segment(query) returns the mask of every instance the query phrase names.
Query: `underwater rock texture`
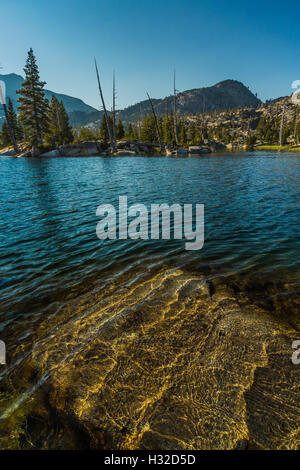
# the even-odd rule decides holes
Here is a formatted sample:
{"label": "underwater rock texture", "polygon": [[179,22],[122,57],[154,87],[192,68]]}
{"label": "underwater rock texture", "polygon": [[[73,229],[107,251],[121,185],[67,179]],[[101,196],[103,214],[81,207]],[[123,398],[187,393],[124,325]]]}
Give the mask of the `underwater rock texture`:
{"label": "underwater rock texture", "polygon": [[284,319],[272,313],[272,309],[250,300],[247,291],[221,281],[208,282],[203,276],[171,267],[160,267],[145,271],[141,267],[134,270],[134,274],[126,272],[90,293],[69,301],[39,324],[34,334],[32,349],[25,354],[21,346],[14,359],[21,357],[20,364],[10,375],[6,386],[21,393],[13,400],[3,393],[1,427],[2,447],[138,449],[244,449],[248,448],[295,449],[300,447],[300,368],[291,363],[292,341],[299,338],[292,315]]}

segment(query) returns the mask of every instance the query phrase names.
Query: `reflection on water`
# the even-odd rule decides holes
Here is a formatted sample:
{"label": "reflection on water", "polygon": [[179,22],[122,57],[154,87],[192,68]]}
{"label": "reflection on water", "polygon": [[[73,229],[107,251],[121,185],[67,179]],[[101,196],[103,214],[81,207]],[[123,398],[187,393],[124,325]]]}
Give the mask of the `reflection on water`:
{"label": "reflection on water", "polygon": [[[123,361],[120,348],[133,357],[132,347],[141,328],[147,338],[157,338],[156,359],[163,374],[159,375],[155,384],[143,385],[131,377],[132,390],[144,389],[144,398],[123,398],[123,408],[130,401],[129,414],[136,415],[135,426],[122,441],[112,432],[109,438],[118,446],[156,445],[153,435],[148,444],[147,424],[142,425],[138,414],[152,399],[161,385],[167,390],[167,383],[181,396],[179,382],[190,383],[186,392],[190,400],[193,393],[203,397],[204,390],[192,391],[193,375],[199,379],[199,370],[192,368],[183,379],[191,361],[203,361],[191,351],[198,348],[200,332],[204,341],[210,341],[207,332],[218,328],[208,326],[221,299],[224,312],[234,297],[235,309],[244,305],[256,315],[263,309],[278,319],[285,319],[293,330],[299,329],[300,175],[300,157],[292,154],[235,153],[186,158],[153,157],[20,159],[0,158],[0,196],[2,217],[0,223],[0,286],[1,300],[0,337],[7,343],[8,367],[0,369],[4,383],[0,392],[0,415],[8,417],[51,377],[80,358],[86,363],[93,353],[87,350],[101,336],[103,355],[97,367],[97,377],[105,377],[110,367]],[[205,204],[205,244],[201,251],[184,251],[184,241],[151,240],[147,241],[120,240],[101,241],[96,238],[96,209],[99,204],[109,203],[117,207],[119,195],[127,195],[129,204],[142,203],[149,207],[152,203]],[[229,416],[232,405],[219,403],[224,412],[224,441],[220,448],[227,448],[244,439],[251,426],[241,418],[243,405]],[[122,391],[108,388],[106,392],[112,401],[109,413],[127,429],[117,410]],[[95,380],[77,363],[77,368],[90,377],[86,379],[88,391],[81,387],[82,394],[90,393],[90,387],[96,387]],[[253,356],[253,364],[266,365],[262,351]],[[177,345],[163,335],[164,329],[175,332]],[[86,413],[79,392],[76,416]],[[67,371],[57,389],[63,390],[67,380],[74,381]],[[259,326],[269,335],[272,329],[267,320]],[[159,345],[168,343],[169,357],[165,357]],[[177,438],[188,446],[189,434],[187,430],[185,435]],[[134,359],[135,367],[143,368],[140,355]],[[118,367],[111,380],[121,381]],[[188,315],[191,328],[197,335],[188,332],[186,325]],[[188,350],[184,355],[180,347],[183,339]],[[100,413],[98,420],[105,429],[106,421]],[[191,407],[190,401],[182,412],[183,418]],[[217,445],[213,439],[205,444],[208,448]],[[257,329],[249,324],[249,331],[253,337]],[[198,293],[204,289],[210,301]],[[125,371],[130,375],[133,368],[131,363]],[[198,440],[195,447],[200,449],[204,441]],[[196,407],[191,414],[205,412]],[[198,321],[200,311],[203,318],[200,325]],[[156,418],[154,426],[161,427]],[[271,443],[261,441],[262,447]],[[240,375],[234,379],[240,384]]]}

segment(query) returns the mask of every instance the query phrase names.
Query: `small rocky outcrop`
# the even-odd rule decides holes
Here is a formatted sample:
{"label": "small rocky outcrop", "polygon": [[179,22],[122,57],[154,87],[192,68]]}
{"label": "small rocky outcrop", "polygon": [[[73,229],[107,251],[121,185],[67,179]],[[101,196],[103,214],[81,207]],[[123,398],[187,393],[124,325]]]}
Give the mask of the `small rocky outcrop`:
{"label": "small rocky outcrop", "polygon": [[207,146],[210,150],[212,152],[220,151],[222,150],[226,150],[226,145],[220,142],[214,140],[210,140],[206,139],[204,141],[205,146]]}
{"label": "small rocky outcrop", "polygon": [[63,156],[66,157],[89,156],[99,155],[102,151],[101,144],[97,141],[87,141],[85,142],[81,142],[74,144],[65,145],[61,146],[56,149],[44,153],[40,156],[47,157]]}
{"label": "small rocky outcrop", "polygon": [[133,156],[137,155],[137,152],[133,150],[121,150],[117,151],[114,155],[115,156]]}
{"label": "small rocky outcrop", "polygon": [[208,147],[204,146],[189,146],[188,151],[189,154],[194,155],[206,154],[211,152],[211,151]]}

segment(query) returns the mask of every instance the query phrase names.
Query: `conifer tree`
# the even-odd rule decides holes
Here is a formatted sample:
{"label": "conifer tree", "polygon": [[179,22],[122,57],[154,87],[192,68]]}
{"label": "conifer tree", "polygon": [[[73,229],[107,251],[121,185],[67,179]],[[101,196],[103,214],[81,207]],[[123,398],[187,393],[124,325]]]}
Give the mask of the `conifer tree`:
{"label": "conifer tree", "polygon": [[6,121],[4,121],[1,130],[1,145],[4,147],[11,145],[11,140]]}
{"label": "conifer tree", "polygon": [[81,127],[77,133],[76,141],[90,141],[97,140],[97,136],[95,132],[90,129],[86,127]]}
{"label": "conifer tree", "polygon": [[20,94],[19,103],[20,103],[19,110],[19,117],[20,121],[23,126],[26,138],[33,144],[40,142],[42,142],[47,126],[47,111],[48,103],[44,95],[44,86],[46,82],[40,81],[39,72],[35,57],[32,48],[31,48],[28,53],[27,61],[24,69],[25,75],[25,80],[21,88],[18,92]]}
{"label": "conifer tree", "polygon": [[[7,116],[9,123],[11,131],[16,141],[20,141],[22,139],[22,135],[23,135],[21,127],[18,121],[17,115],[14,109],[13,104],[11,99],[9,97],[8,101],[7,112]],[[6,121],[3,124],[1,132],[1,138],[2,144],[6,146],[9,145],[13,145],[13,144]]]}
{"label": "conifer tree", "polygon": [[142,124],[140,137],[142,141],[149,142],[157,142],[158,139],[157,134],[154,117],[153,115],[145,115]]}
{"label": "conifer tree", "polygon": [[123,125],[121,120],[119,119],[116,126],[116,135],[117,139],[122,139],[125,135],[125,133]]}
{"label": "conifer tree", "polygon": [[165,115],[163,119],[162,126],[162,130],[163,140],[165,144],[167,144],[171,146],[175,145],[176,142],[174,130],[174,125],[173,112],[171,111],[170,115]]}
{"label": "conifer tree", "polygon": [[62,135],[64,145],[65,144],[70,143],[72,142],[74,137],[73,134],[72,128],[69,121],[69,117],[62,101],[59,101],[59,105],[58,105],[60,120]]}
{"label": "conifer tree", "polygon": [[178,131],[179,136],[179,140],[180,144],[185,145],[187,142],[187,136],[186,132],[185,125],[184,121],[181,121],[179,124],[178,128],[179,132]]}
{"label": "conifer tree", "polygon": [[16,141],[20,141],[22,139],[23,135],[22,129],[17,117],[17,115],[14,109],[13,104],[11,99],[9,97],[8,102],[7,112],[8,114],[8,118],[12,132],[16,140]]}
{"label": "conifer tree", "polygon": [[[100,125],[100,128],[99,133],[100,139],[103,144],[108,145],[110,142],[110,140],[106,122],[105,115],[103,115]],[[108,115],[108,120],[111,131],[112,133],[112,125],[113,127],[112,117]]]}
{"label": "conifer tree", "polygon": [[49,107],[47,115],[48,123],[48,131],[46,135],[46,140],[52,144],[61,145],[71,143],[73,140],[73,134],[72,129],[69,123],[69,118],[67,113],[62,102],[57,99],[53,94],[51,100]]}
{"label": "conifer tree", "polygon": [[138,133],[136,127],[132,124],[130,123],[126,132],[126,137],[130,140],[138,140]]}
{"label": "conifer tree", "polygon": [[189,143],[191,144],[195,144],[197,139],[197,131],[196,124],[193,122],[192,122],[189,127]]}

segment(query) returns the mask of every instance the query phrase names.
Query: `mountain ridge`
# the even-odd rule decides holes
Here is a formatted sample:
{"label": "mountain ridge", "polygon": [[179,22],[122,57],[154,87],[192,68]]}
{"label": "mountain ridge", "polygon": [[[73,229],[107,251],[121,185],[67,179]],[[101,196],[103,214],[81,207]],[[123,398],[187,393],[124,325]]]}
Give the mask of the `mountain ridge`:
{"label": "mountain ridge", "polygon": [[[228,79],[217,83],[209,87],[195,88],[183,91],[177,94],[177,109],[179,114],[183,115],[222,110],[228,110],[239,107],[257,107],[263,103],[241,82],[232,79]],[[91,124],[98,125],[104,111],[100,111],[85,103],[81,99],[64,94],[45,89],[45,97],[50,100],[52,95],[54,95],[63,102],[70,118],[70,122],[73,127],[85,126]],[[123,121],[128,123],[140,120],[142,115],[147,113],[151,113],[151,108],[148,100],[144,100],[117,111],[117,117]],[[0,75],[0,80],[4,81],[6,85],[6,96],[11,98],[16,109],[17,105],[18,96],[16,92],[21,86],[24,80],[22,76],[12,73],[5,75]],[[164,114],[172,109],[173,105],[173,95],[162,98],[154,98],[152,99],[156,113],[160,115]]]}
{"label": "mountain ridge", "polygon": [[[199,112],[216,111],[226,109],[232,109],[238,107],[256,107],[262,104],[262,101],[257,98],[243,83],[236,80],[227,79],[209,87],[195,88],[177,93],[177,110],[179,114],[195,114]],[[138,120],[140,114],[152,112],[148,100],[144,100],[134,105],[132,105],[119,112],[118,115],[122,120]],[[173,95],[160,99],[152,99],[157,114],[163,114],[172,109],[173,103]]]}
{"label": "mountain ridge", "polygon": [[[74,111],[94,112],[98,110],[85,103],[79,98],[73,97],[69,95],[61,93],[54,92],[45,88],[45,96],[49,101],[54,94],[59,100],[63,101],[65,107],[67,112],[70,113]],[[20,89],[24,80],[23,76],[12,73],[4,75],[0,74],[0,80],[4,81],[6,86],[6,97],[11,98],[15,108],[18,108],[17,101],[19,97],[16,91]]]}

